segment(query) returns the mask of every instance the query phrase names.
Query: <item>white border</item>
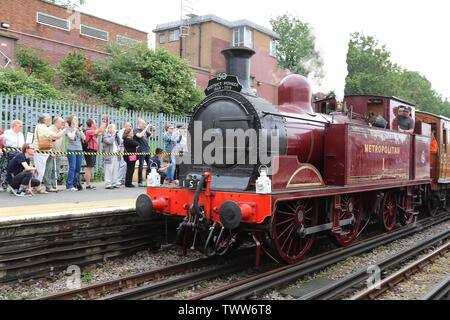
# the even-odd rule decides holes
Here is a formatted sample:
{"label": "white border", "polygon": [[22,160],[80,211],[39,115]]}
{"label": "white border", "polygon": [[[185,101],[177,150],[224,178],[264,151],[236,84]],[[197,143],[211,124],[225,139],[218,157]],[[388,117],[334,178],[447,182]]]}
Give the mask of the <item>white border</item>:
{"label": "white border", "polygon": [[[71,28],[71,25],[70,20],[65,19],[50,15],[40,12],[37,11],[36,14],[36,23],[59,29],[70,32]],[[38,18],[39,14],[49,17],[59,20],[64,21],[68,23],[68,29],[66,29],[56,26],[48,24],[41,22],[40,22]]]}

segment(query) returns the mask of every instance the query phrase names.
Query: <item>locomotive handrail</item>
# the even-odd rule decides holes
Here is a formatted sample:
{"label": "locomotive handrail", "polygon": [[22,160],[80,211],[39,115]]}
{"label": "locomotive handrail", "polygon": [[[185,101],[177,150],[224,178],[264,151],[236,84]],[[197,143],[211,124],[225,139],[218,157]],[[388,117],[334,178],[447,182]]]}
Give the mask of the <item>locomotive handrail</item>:
{"label": "locomotive handrail", "polygon": [[314,120],[300,117],[285,115],[276,113],[268,112],[263,111],[264,116],[269,115],[281,117],[290,118],[299,120],[303,120],[311,122],[315,122],[323,124],[330,124],[330,121],[325,119],[325,121]]}

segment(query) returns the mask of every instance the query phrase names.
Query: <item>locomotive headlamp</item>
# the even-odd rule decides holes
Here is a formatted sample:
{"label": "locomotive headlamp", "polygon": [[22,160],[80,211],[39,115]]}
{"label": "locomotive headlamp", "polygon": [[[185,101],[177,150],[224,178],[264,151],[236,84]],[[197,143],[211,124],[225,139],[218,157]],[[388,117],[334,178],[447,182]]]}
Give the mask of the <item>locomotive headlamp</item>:
{"label": "locomotive headlamp", "polygon": [[260,176],[256,181],[255,185],[257,193],[266,194],[271,192],[271,180],[267,175],[268,170],[267,166],[262,166],[259,168]]}
{"label": "locomotive headlamp", "polygon": [[147,177],[147,186],[150,187],[159,187],[160,185],[160,176],[158,172],[157,171],[157,165],[153,166],[153,164],[152,162],[151,171]]}

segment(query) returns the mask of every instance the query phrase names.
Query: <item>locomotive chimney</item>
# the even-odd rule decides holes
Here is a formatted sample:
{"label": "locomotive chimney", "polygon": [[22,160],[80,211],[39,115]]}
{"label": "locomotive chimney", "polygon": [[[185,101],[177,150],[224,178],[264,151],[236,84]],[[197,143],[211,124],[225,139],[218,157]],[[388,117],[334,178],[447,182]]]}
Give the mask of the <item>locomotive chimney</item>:
{"label": "locomotive chimney", "polygon": [[242,92],[251,95],[256,95],[250,85],[250,58],[255,54],[254,50],[248,48],[238,47],[221,50],[221,52],[224,56],[226,60],[226,74],[231,75],[237,76],[239,82],[242,86]]}

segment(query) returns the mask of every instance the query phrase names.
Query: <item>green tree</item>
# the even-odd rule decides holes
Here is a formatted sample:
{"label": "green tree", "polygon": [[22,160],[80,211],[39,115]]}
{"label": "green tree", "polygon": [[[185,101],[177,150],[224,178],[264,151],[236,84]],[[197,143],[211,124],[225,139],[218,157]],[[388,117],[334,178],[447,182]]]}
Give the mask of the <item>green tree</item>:
{"label": "green tree", "polygon": [[401,89],[399,95],[405,99],[414,103],[422,110],[431,112],[436,114],[440,114],[442,110],[440,110],[442,101],[441,100],[436,93],[432,88],[431,82],[417,72],[403,70],[403,71],[400,77],[400,87]]}
{"label": "green tree", "polygon": [[318,80],[324,78],[323,69],[323,62],[321,57],[315,46],[315,38],[309,25],[300,21],[299,19],[288,14],[285,14],[270,20],[271,27],[280,37],[275,46],[276,56],[279,66],[283,68],[288,69],[293,72],[301,74],[307,77],[311,76]]}
{"label": "green tree", "polygon": [[434,91],[430,82],[426,77],[417,72],[408,70],[399,66],[390,60],[390,52],[386,50],[385,45],[380,46],[378,42],[374,37],[368,36],[358,33],[353,33],[350,38],[347,56],[347,74],[344,95],[360,94],[388,96],[395,96],[409,101],[416,104],[420,110],[426,111],[446,116],[450,116],[450,105],[447,99],[445,100]]}
{"label": "green tree", "polygon": [[384,45],[380,47],[377,40],[370,36],[365,36],[359,33],[353,33],[350,38],[347,56],[347,73],[344,95],[359,94],[367,94],[391,96],[398,94],[399,75],[401,71],[400,67],[390,61],[390,52],[387,51]]}
{"label": "green tree", "polygon": [[190,113],[193,109],[204,96],[203,92],[195,87],[193,81],[193,72],[186,60],[173,56],[166,50],[161,48],[155,51],[148,49],[145,44],[132,45],[126,46],[112,43],[105,48],[112,57],[94,64],[94,75],[95,81],[93,85],[97,91],[109,96],[110,103],[118,107],[125,107],[131,109],[140,109],[155,112],[185,114]]}

